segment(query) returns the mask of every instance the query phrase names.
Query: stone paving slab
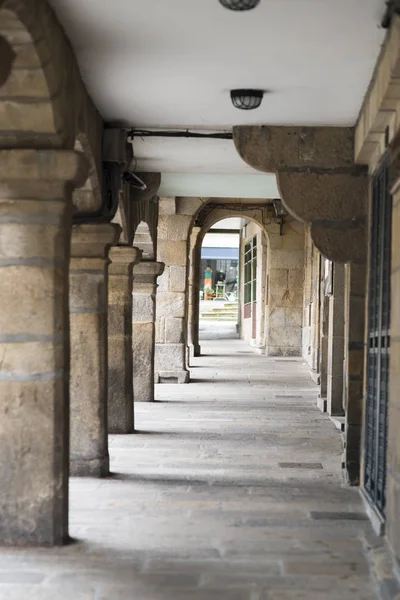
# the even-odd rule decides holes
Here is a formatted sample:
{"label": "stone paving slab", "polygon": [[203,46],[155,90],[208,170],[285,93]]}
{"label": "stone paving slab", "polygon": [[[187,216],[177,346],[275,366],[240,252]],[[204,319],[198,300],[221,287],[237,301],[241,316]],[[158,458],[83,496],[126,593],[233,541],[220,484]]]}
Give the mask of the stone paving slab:
{"label": "stone paving slab", "polygon": [[358,491],[345,487],[341,470],[342,441],[338,430],[316,408],[317,392],[301,360],[275,360],[253,353],[244,342],[232,338],[223,343],[216,335],[201,344],[206,356],[196,359],[192,372],[195,381],[188,385],[158,385],[156,403],[136,405],[137,435],[110,437],[111,477],[103,480],[72,478],[70,496],[70,531],[75,543],[59,549],[0,549],[0,600],[216,600],[373,600],[379,597],[376,581],[371,573],[371,547],[381,547],[365,517]]}

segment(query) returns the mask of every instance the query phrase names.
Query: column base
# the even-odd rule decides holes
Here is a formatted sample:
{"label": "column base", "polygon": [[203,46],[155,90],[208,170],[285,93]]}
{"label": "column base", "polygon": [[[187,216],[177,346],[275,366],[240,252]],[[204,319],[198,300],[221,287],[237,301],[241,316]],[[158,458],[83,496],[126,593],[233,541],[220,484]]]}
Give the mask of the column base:
{"label": "column base", "polygon": [[141,396],[137,397],[135,395],[134,402],[135,403],[150,403],[155,401],[155,400],[154,396],[150,397]]}
{"label": "column base", "polygon": [[327,397],[322,397],[319,395],[317,399],[317,406],[322,413],[326,413],[327,411]]}
{"label": "column base", "polygon": [[317,371],[313,369],[309,369],[309,373],[310,377],[312,380],[316,385],[320,385],[320,375]]}
{"label": "column base", "polygon": [[201,348],[199,344],[188,344],[188,358],[190,359],[196,357],[200,357],[201,355]]}
{"label": "column base", "polygon": [[106,477],[110,474],[109,467],[109,456],[97,459],[78,459],[70,461],[70,476],[77,477],[90,477],[99,478]]}
{"label": "column base", "polygon": [[109,434],[118,435],[128,435],[134,433],[134,425],[127,427],[108,427],[108,432]]}
{"label": "column base", "polygon": [[160,384],[182,384],[189,383],[190,379],[190,375],[189,371],[185,370],[178,371],[161,371],[157,373],[155,379],[155,383]]}
{"label": "column base", "polygon": [[343,462],[343,466],[347,483],[351,486],[359,486],[360,480],[360,458],[361,436],[361,426],[346,423],[345,448]]}

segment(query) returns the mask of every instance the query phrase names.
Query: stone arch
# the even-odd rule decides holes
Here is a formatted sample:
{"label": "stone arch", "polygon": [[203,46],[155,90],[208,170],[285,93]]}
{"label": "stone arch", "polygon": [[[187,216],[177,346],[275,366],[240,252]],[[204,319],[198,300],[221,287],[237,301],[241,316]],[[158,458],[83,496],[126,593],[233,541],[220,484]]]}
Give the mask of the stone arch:
{"label": "stone arch", "polygon": [[[281,232],[280,223],[268,206],[256,208],[246,206],[242,204],[239,208],[228,204],[224,207],[218,206],[214,208],[209,202],[204,204],[194,220],[189,246],[190,271],[188,297],[188,327],[189,355],[200,355],[199,334],[199,272],[201,256],[201,248],[204,237],[211,227],[221,220],[234,217],[240,217],[257,224],[265,236],[267,243],[267,266],[270,283],[276,290],[270,297],[265,321],[266,353],[273,355],[299,355],[301,351],[302,292],[304,259],[304,225],[289,215],[286,219]],[[289,320],[292,315],[298,323],[291,332],[286,328],[288,333],[292,333],[296,340],[292,347],[288,345],[284,348],[268,341],[269,331],[271,341],[277,337],[277,333],[281,327],[279,320],[285,319]],[[287,269],[287,284],[281,284],[285,279],[284,269]]]}
{"label": "stone arch", "polygon": [[43,148],[63,148],[72,146],[71,139],[68,144],[69,121],[64,105],[63,93],[65,89],[65,69],[59,68],[57,54],[54,42],[56,36],[64,35],[47,4],[42,0],[38,0],[34,3],[15,0],[0,0],[0,34],[9,44],[14,55],[13,65],[10,74],[0,90],[0,100],[2,107],[0,114],[0,130],[4,145]]}
{"label": "stone arch", "polygon": [[[0,72],[0,147],[35,149],[74,149],[76,140],[85,134],[84,153],[98,173],[97,179],[101,181],[103,121],[87,92],[80,75],[75,56],[68,40],[55,15],[46,0],[0,0],[0,49],[2,58]],[[100,207],[92,205],[91,210]]]}
{"label": "stone arch", "polygon": [[134,233],[133,245],[143,251],[142,257],[142,261],[155,261],[155,252],[154,245],[149,226],[145,221],[141,221],[137,227]]}
{"label": "stone arch", "polygon": [[[261,230],[268,239],[267,227],[271,227],[271,225],[266,226],[263,224],[261,219],[247,211],[242,212],[234,209],[224,208],[216,208],[206,218],[201,228],[199,235],[199,243],[201,245],[205,236],[215,224],[228,218],[234,218],[239,217],[255,223],[259,226]],[[273,230],[269,232],[273,235]],[[278,236],[279,234],[279,225],[278,227]]]}

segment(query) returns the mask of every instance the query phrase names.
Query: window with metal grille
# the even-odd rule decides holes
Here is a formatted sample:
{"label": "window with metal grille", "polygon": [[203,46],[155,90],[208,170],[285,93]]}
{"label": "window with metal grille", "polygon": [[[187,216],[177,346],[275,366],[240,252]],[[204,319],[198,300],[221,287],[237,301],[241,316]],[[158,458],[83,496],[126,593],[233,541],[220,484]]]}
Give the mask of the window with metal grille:
{"label": "window with metal grille", "polygon": [[256,292],[257,284],[256,286],[257,268],[257,236],[254,236],[254,238],[245,244],[244,265],[244,303],[247,304],[256,301]]}
{"label": "window with metal grille", "polygon": [[367,386],[365,436],[365,461],[364,488],[369,499],[381,516],[385,517],[386,454],[387,450],[387,424],[390,333],[390,294],[392,201],[388,184],[388,159],[386,158],[373,180],[372,211],[371,220],[369,296],[368,335]]}

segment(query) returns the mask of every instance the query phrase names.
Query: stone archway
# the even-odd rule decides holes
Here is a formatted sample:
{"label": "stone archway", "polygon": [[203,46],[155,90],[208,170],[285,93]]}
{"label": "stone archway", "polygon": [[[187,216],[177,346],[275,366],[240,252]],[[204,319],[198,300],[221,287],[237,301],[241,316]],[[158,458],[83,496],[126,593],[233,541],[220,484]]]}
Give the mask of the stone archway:
{"label": "stone archway", "polygon": [[145,221],[141,221],[137,227],[134,233],[133,246],[139,248],[142,252],[142,261],[155,261],[155,252],[154,245],[149,226]]}
{"label": "stone archway", "polygon": [[[198,214],[193,224],[190,238],[189,263],[188,316],[188,358],[200,355],[199,332],[199,287],[201,247],[205,235],[215,223],[226,218],[239,217],[257,224],[265,236],[266,269],[264,290],[267,298],[267,304],[263,309],[260,345],[265,344],[265,353],[269,355],[301,355],[301,332],[303,305],[302,291],[303,287],[304,247],[304,227],[290,216],[283,227],[281,236],[279,219],[267,209],[238,207],[229,206],[212,208],[209,203]],[[286,334],[286,340],[282,343],[277,341],[285,339]],[[266,341],[261,343],[261,339]]]}
{"label": "stone archway", "polygon": [[71,100],[62,98],[65,87],[63,71],[55,64],[57,56],[52,55],[53,45],[50,36],[64,35],[58,30],[52,14],[46,3],[40,0],[34,4],[12,0],[0,0],[0,34],[8,43],[14,55],[13,66],[7,79],[0,89],[0,101],[2,108],[0,112],[0,143],[9,147],[57,148],[66,147],[72,148],[74,140],[65,104]]}

